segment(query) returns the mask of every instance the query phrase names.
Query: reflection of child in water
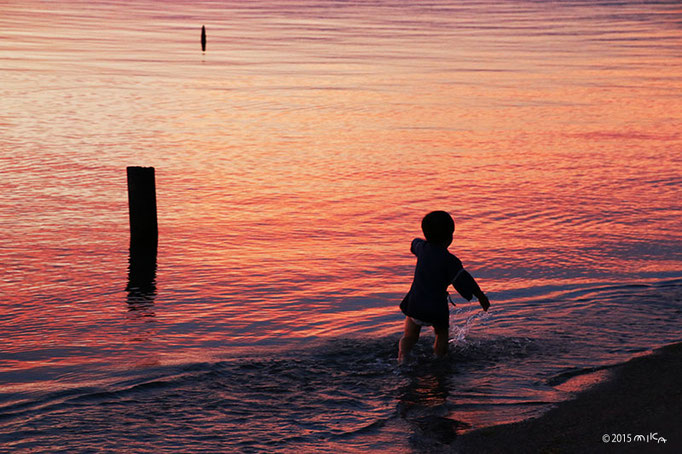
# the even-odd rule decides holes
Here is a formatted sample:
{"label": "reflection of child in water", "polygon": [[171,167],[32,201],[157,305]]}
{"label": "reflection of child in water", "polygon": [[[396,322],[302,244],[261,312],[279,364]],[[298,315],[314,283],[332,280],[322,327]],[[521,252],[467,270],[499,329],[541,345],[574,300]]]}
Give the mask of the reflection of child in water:
{"label": "reflection of child in water", "polygon": [[448,346],[449,320],[448,295],[447,288],[451,283],[464,299],[471,300],[475,295],[485,312],[491,304],[472,276],[464,269],[460,260],[446,249],[452,242],[455,225],[451,216],[445,211],[435,211],[426,215],[422,221],[422,229],[427,241],[417,238],[412,241],[411,252],[418,257],[412,286],[400,305],[402,312],[406,315],[404,333],[400,340],[398,361],[402,363],[418,340],[422,326],[433,326],[435,334],[434,352],[438,358],[446,355]]}

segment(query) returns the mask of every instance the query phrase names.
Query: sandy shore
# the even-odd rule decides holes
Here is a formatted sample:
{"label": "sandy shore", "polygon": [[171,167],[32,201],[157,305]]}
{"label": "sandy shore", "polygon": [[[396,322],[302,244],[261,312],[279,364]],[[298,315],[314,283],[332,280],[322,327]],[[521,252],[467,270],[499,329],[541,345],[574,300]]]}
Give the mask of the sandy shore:
{"label": "sandy shore", "polygon": [[[682,452],[682,343],[664,347],[647,356],[635,358],[614,368],[610,379],[578,394],[575,399],[561,403],[540,417],[523,422],[482,429],[457,437],[451,445],[451,452],[458,453],[598,453],[602,452],[627,453],[653,453]],[[666,443],[654,441],[652,434],[666,439]],[[641,434],[646,440],[636,439]]]}

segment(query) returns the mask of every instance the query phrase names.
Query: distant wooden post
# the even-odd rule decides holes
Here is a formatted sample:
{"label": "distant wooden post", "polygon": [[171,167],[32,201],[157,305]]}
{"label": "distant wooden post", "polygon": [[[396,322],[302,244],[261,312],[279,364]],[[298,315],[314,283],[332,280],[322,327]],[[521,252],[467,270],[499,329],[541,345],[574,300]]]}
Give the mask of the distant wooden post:
{"label": "distant wooden post", "polygon": [[201,38],[202,53],[206,51],[206,33],[205,26],[202,25]]}
{"label": "distant wooden post", "polygon": [[138,251],[156,254],[158,242],[158,230],[155,185],[155,171],[153,167],[127,167],[128,198],[131,239],[130,244],[131,252]]}

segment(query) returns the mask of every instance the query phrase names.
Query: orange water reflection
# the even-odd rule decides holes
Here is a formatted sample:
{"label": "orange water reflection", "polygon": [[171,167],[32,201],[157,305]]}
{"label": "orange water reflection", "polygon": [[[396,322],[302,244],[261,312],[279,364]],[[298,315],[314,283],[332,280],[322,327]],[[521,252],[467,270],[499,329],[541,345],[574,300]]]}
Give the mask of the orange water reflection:
{"label": "orange water reflection", "polygon": [[[352,332],[388,333],[395,328],[396,302],[410,284],[413,262],[408,249],[423,214],[435,208],[452,211],[458,226],[453,249],[492,294],[504,299],[507,292],[527,288],[654,277],[679,271],[681,79],[679,11],[669,6],[641,13],[638,5],[623,5],[624,21],[612,21],[610,6],[566,4],[560,25],[548,5],[493,6],[484,2],[421,10],[418,5],[357,4],[355,9],[312,9],[295,20],[290,9],[260,3],[255,7],[207,4],[188,14],[189,2],[171,2],[167,11],[154,11],[137,1],[128,14],[103,2],[90,11],[77,2],[5,4],[0,49],[8,70],[3,85],[2,189],[1,244],[11,269],[3,274],[4,311],[25,327],[9,341],[13,350],[43,343],[101,345],[129,329],[116,319],[125,309],[127,227],[123,171],[128,164],[156,166],[161,239],[154,314],[161,323],[179,328],[159,337],[172,343],[189,334],[217,346],[234,339],[257,342],[270,337],[302,338]],[[197,24],[209,18],[209,52],[198,53]],[[107,321],[114,326],[108,334],[97,329]],[[105,18],[107,33],[95,33]]]}

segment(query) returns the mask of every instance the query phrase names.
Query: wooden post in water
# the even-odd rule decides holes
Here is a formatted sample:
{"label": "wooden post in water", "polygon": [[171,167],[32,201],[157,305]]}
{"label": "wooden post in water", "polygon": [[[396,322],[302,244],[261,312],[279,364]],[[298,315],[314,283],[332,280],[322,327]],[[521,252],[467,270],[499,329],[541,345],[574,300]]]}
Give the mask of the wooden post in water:
{"label": "wooden post in water", "polygon": [[201,38],[202,53],[206,51],[206,33],[205,26],[202,25]]}
{"label": "wooden post in water", "polygon": [[155,171],[153,167],[127,167],[127,175],[129,208],[130,230],[131,234],[130,247],[131,253],[136,252],[150,253],[155,255],[158,243],[158,232],[155,184]]}

